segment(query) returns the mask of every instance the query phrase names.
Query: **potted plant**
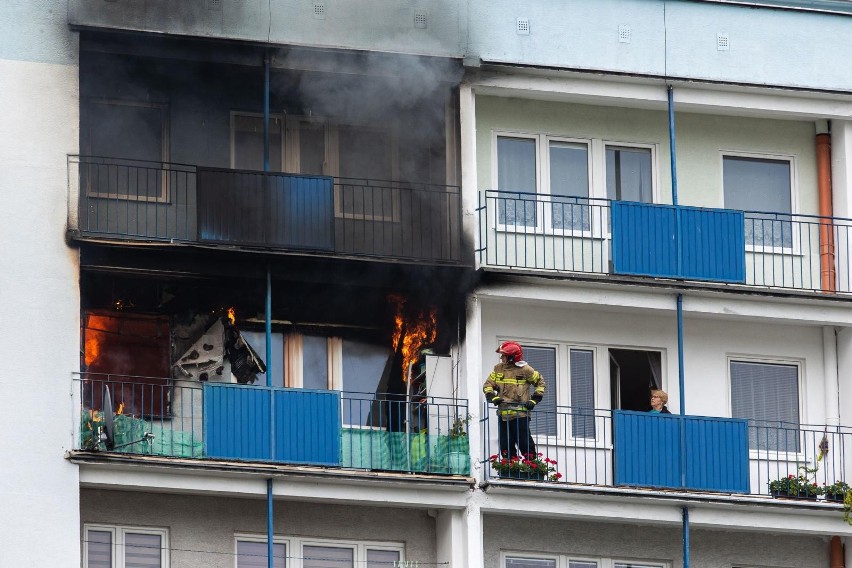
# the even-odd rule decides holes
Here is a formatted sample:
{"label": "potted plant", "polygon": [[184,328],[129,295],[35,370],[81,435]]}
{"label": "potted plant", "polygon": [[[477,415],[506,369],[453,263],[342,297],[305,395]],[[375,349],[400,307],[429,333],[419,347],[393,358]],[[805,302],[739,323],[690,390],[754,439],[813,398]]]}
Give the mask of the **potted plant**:
{"label": "potted plant", "polygon": [[457,416],[452,425],[448,434],[448,461],[449,473],[469,475],[470,471],[470,449],[467,428],[472,416],[468,414],[465,417]]}
{"label": "potted plant", "polygon": [[521,479],[545,481],[557,481],[562,478],[562,474],[556,471],[557,461],[543,457],[542,454],[528,454],[522,457],[515,456],[510,459],[504,453],[500,455],[492,455],[489,459],[492,468],[502,477]]}
{"label": "potted plant", "polygon": [[825,499],[828,501],[832,501],[842,503],[844,502],[847,494],[852,488],[849,485],[842,481],[836,481],[836,482],[825,487]]}
{"label": "potted plant", "polygon": [[818,496],[824,494],[825,488],[818,485],[814,482],[811,482],[804,474],[796,475],[791,474],[784,478],[777,479],[769,482],[769,488],[770,494],[775,497],[816,500]]}

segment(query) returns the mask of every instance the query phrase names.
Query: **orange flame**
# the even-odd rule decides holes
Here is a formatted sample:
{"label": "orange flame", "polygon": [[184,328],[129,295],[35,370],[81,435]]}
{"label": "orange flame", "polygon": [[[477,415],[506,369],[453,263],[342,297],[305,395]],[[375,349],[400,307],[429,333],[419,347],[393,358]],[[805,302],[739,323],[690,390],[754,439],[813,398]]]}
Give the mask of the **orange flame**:
{"label": "orange flame", "polygon": [[96,333],[91,332],[86,334],[85,343],[85,365],[88,367],[97,359],[100,354],[100,346],[97,335]]}
{"label": "orange flame", "polygon": [[123,402],[121,402],[116,412],[117,415],[119,415],[123,414],[123,412],[125,405]]}
{"label": "orange flame", "polygon": [[231,325],[234,325],[236,320],[235,311],[234,307],[229,307],[227,310],[227,317]]}
{"label": "orange flame", "polygon": [[402,374],[404,382],[408,380],[408,367],[418,358],[421,348],[433,344],[437,335],[437,321],[436,310],[433,306],[428,312],[421,311],[416,314],[416,318],[412,320],[406,320],[404,309],[406,300],[398,296],[391,296],[389,299],[397,304],[397,312],[395,316],[395,327],[393,335],[393,342],[394,350],[400,350],[403,356],[402,367]]}

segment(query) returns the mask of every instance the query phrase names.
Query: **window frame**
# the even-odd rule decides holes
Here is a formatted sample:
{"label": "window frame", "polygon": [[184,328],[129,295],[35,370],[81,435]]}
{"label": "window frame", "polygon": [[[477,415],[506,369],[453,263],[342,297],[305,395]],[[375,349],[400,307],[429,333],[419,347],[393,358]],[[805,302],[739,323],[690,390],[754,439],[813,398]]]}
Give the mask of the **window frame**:
{"label": "window frame", "polygon": [[[123,162],[134,162],[151,163],[146,160],[127,157],[97,156],[92,156],[92,124],[95,114],[93,106],[98,104],[103,105],[156,109],[160,109],[161,119],[161,154],[159,162],[162,166],[160,184],[161,189],[158,196],[141,196],[121,195],[117,193],[103,193],[92,189],[91,182],[91,176],[87,176],[85,186],[85,193],[86,197],[138,202],[165,203],[170,203],[170,180],[168,163],[170,155],[170,143],[169,139],[170,127],[170,107],[168,102],[155,102],[124,99],[91,97],[85,100],[86,116],[86,137],[85,144],[86,154],[93,158],[114,158]],[[102,165],[109,166],[113,164],[106,163]],[[81,168],[90,166],[81,164]],[[115,164],[119,167],[127,164]]]}
{"label": "window frame", "polygon": [[[731,362],[773,365],[794,366],[797,370],[797,377],[799,425],[806,424],[805,412],[806,408],[804,382],[805,360],[801,359],[747,355],[728,353],[726,357],[727,403],[728,415],[733,419],[733,401],[731,367]],[[764,459],[790,461],[792,459],[803,461],[805,456],[803,452],[762,449],[749,447],[749,459]]]}
{"label": "window frame", "polygon": [[652,568],[672,568],[672,563],[668,561],[653,559],[643,559],[616,557],[592,556],[579,554],[561,553],[519,552],[511,550],[500,550],[500,568],[506,568],[506,562],[508,558],[514,558],[536,560],[556,560],[556,568],[569,568],[569,562],[593,562],[597,564],[597,568],[614,568],[616,563],[640,564]]}
{"label": "window frame", "polygon": [[[652,142],[627,142],[600,137],[580,137],[543,132],[539,133],[506,129],[491,129],[491,186],[499,191],[498,139],[502,137],[510,138],[531,139],[535,141],[536,172],[535,195],[553,196],[550,185],[550,142],[560,142],[574,144],[581,144],[587,146],[588,172],[589,204],[579,206],[591,208],[598,203],[611,203],[607,195],[606,162],[606,148],[611,147],[646,149],[651,153],[651,184],[652,204],[660,204],[659,144]],[[499,222],[499,215],[496,207],[489,222],[492,229],[501,232],[508,232],[549,236],[559,236],[589,238],[610,238],[610,230],[605,220],[596,220],[596,215],[590,214],[590,229],[558,228],[552,226],[550,207],[544,206],[540,220],[537,216],[535,225],[519,225]]]}
{"label": "window frame", "polygon": [[[401,542],[359,540],[287,536],[273,535],[273,544],[284,544],[286,548],[286,564],[288,568],[302,568],[304,561],[304,546],[332,547],[337,548],[347,548],[354,551],[353,556],[353,561],[355,568],[366,565],[368,550],[394,551],[398,552],[401,560],[405,560],[405,544]],[[237,546],[239,541],[263,543],[267,542],[266,536],[255,533],[240,533],[234,533],[233,549],[234,553],[234,567],[238,568]]]}
{"label": "window frame", "polygon": [[83,550],[83,567],[88,568],[89,543],[88,536],[89,531],[108,532],[112,534],[111,541],[112,559],[111,568],[124,568],[126,561],[124,541],[126,533],[160,536],[161,540],[160,558],[161,568],[169,568],[169,528],[145,527],[126,525],[116,525],[93,523],[84,523],[83,528],[84,545]]}
{"label": "window frame", "polygon": [[[727,157],[769,161],[787,161],[790,165],[790,217],[794,217],[800,213],[799,177],[798,160],[799,156],[795,154],[790,154],[734,150],[730,149],[719,149],[720,195],[720,208],[726,208],[725,199],[724,171],[725,159]],[[757,245],[746,242],[745,247],[746,252],[770,255],[802,255],[801,238],[794,230],[791,236],[792,242],[790,247]],[[748,211],[761,212],[758,208]],[[784,213],[766,211],[766,213]],[[737,211],[747,211],[743,210],[733,209]],[[792,218],[791,223],[796,222]]]}

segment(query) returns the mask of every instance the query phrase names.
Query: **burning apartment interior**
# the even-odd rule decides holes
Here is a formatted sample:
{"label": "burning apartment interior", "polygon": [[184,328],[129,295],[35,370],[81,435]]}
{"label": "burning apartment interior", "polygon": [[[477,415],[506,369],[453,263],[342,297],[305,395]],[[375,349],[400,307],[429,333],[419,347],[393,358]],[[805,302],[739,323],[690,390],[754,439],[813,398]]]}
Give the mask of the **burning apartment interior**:
{"label": "burning apartment interior", "polygon": [[[347,433],[351,429],[367,431],[371,437],[399,434],[448,435],[455,423],[466,417],[458,412],[458,344],[465,314],[462,293],[452,299],[425,292],[429,287],[389,288],[383,278],[335,285],[285,278],[272,282],[271,350],[266,349],[263,279],[247,277],[170,278],[84,271],[82,282],[81,364],[84,447],[104,449],[95,433],[105,414],[114,414],[122,429],[106,449],[135,453],[193,457],[223,457],[209,446],[212,411],[205,385],[230,385],[257,392],[272,388],[292,391],[340,393],[338,425],[332,419],[327,426]],[[410,469],[410,456],[393,460],[391,449],[382,466],[380,456],[361,457],[363,440],[351,440],[348,433],[340,437],[339,458],[344,465],[382,469]],[[258,427],[263,420],[248,413],[242,428]],[[432,279],[435,284],[448,284],[448,279]],[[267,383],[267,362],[272,373]]]}

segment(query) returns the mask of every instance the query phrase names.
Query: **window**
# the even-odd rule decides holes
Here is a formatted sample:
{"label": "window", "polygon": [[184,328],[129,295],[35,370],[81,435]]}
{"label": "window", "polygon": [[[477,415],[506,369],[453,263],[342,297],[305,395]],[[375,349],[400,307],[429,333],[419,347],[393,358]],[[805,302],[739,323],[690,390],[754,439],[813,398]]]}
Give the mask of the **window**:
{"label": "window", "polygon": [[531,415],[530,431],[534,435],[556,436],[558,423],[557,412],[556,352],[556,348],[548,347],[537,347],[523,345],[524,360],[544,377],[546,388],[545,395],[542,401]]}
{"label": "window", "polygon": [[770,363],[735,360],[730,360],[730,370],[732,417],[750,419],[749,436],[749,444],[752,449],[780,451],[798,451],[799,401],[799,366],[795,364]]}
{"label": "window", "polygon": [[745,236],[747,244],[757,247],[778,247],[789,248],[793,247],[792,204],[792,184],[794,163],[791,158],[774,159],[746,156],[723,155],[723,179],[725,207],[750,212],[756,211],[769,213],[747,213],[745,221]]}
{"label": "window", "polygon": [[668,564],[616,560],[609,558],[578,558],[567,555],[552,556],[540,555],[519,555],[510,554],[504,555],[503,564],[504,568],[667,568]]}
{"label": "window", "polygon": [[[168,106],[164,104],[110,100],[91,100],[87,106],[87,153],[94,158],[87,163],[84,173],[88,196],[145,201],[163,201],[167,199],[167,175],[162,163],[168,161]],[[111,158],[108,162],[99,158]]]}
{"label": "window", "polygon": [[168,568],[168,551],[167,533],[166,529],[152,529],[128,527],[87,525],[84,530],[85,537],[84,548],[84,567],[89,568]]}
{"label": "window", "polygon": [[654,146],[610,145],[599,139],[573,139],[534,134],[495,134],[496,188],[505,193],[498,198],[498,224],[521,228],[542,228],[554,230],[589,231],[597,218],[602,223],[603,215],[590,199],[594,197],[653,203],[655,177]]}
{"label": "window", "polygon": [[[394,544],[345,541],[331,541],[295,538],[275,538],[273,554],[275,568],[362,568],[390,568],[403,559],[403,546]],[[236,542],[237,553],[236,558],[236,568],[258,568],[267,566],[267,545],[264,538],[251,536],[238,536]],[[288,556],[288,549],[293,552]]]}
{"label": "window", "polygon": [[607,197],[613,200],[630,201],[648,203],[653,203],[652,168],[652,158],[651,149],[647,148],[606,146],[606,181]]}
{"label": "window", "polygon": [[[231,134],[232,138],[231,167],[235,169],[258,171],[263,171],[264,145],[264,118],[262,114],[252,113],[231,113]],[[281,172],[283,163],[284,139],[283,117],[279,115],[270,115],[269,126],[269,170],[275,172]]]}
{"label": "window", "polygon": [[596,435],[594,394],[594,352],[590,350],[572,349],[569,352],[570,381],[571,389],[571,407],[570,407],[573,437],[595,439]]}

